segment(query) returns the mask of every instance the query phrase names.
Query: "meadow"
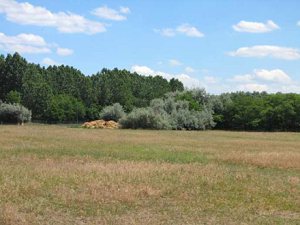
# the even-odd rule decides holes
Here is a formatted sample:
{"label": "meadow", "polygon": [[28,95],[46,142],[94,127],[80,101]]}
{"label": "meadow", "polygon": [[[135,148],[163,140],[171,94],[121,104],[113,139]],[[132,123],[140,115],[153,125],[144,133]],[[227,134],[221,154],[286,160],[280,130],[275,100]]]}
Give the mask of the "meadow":
{"label": "meadow", "polygon": [[0,125],[0,225],[29,225],[42,224],[46,225],[85,224],[242,224],[300,224],[300,133],[233,132],[225,131],[162,131],[140,130],[97,130],[51,125],[31,125],[21,126]]}

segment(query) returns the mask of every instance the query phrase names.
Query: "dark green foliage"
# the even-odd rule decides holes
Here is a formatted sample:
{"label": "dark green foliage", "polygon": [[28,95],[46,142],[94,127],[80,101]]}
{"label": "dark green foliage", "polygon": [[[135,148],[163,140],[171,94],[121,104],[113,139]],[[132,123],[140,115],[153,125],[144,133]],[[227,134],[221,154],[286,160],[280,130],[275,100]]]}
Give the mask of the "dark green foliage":
{"label": "dark green foliage", "polygon": [[183,83],[178,80],[179,79],[172,78],[170,81],[170,87],[172,92],[179,91],[183,91],[184,89]]}
{"label": "dark green foliage", "polygon": [[0,103],[0,123],[20,123],[29,122],[31,119],[31,111],[19,104],[14,104]]}
{"label": "dark green foliage", "polygon": [[[104,107],[119,103],[128,114],[122,123],[129,127],[141,127],[151,129],[208,129],[214,127],[218,129],[243,130],[278,131],[300,131],[300,94],[277,94],[239,92],[230,94],[212,95],[207,94],[204,89],[184,90],[181,82],[174,78],[169,81],[160,76],[143,76],[124,70],[115,69],[111,70],[105,69],[91,76],[86,76],[78,70],[69,66],[52,66],[45,68],[38,65],[29,63],[17,53],[5,56],[0,55],[0,102],[13,103],[20,103],[25,107],[31,110],[33,119],[42,122],[74,122],[82,120],[94,120],[99,118],[99,113]],[[17,111],[16,107],[22,107],[19,105],[8,105]],[[121,116],[113,117],[108,115],[107,119],[111,118],[118,120]]]}
{"label": "dark green foliage", "polygon": [[[91,77],[94,85],[94,89],[98,100],[97,103],[103,106],[111,105],[115,103],[119,103],[123,106],[126,111],[131,111],[135,107],[143,107],[148,106],[152,99],[162,97],[166,93],[171,91],[171,87],[170,82],[160,76],[150,77],[141,76],[135,73],[131,73],[125,70],[112,69],[114,70],[103,69],[101,72],[96,74]],[[177,79],[173,82],[179,82]]]}
{"label": "dark green foliage", "polygon": [[94,104],[90,105],[90,106],[86,108],[85,119],[86,120],[90,121],[99,119],[99,112],[101,112],[102,108],[101,106],[96,104]]}
{"label": "dark green foliage", "polygon": [[6,102],[9,103],[21,103],[21,94],[17,91],[12,90],[12,91],[9,92],[6,97]]}
{"label": "dark green foliage", "polygon": [[275,94],[259,93],[256,92],[252,93],[238,92],[236,93],[220,95],[218,98],[222,106],[215,107],[217,127],[215,127],[221,129],[244,130],[280,131],[300,131],[300,94],[285,94],[279,93]]}
{"label": "dark green foliage", "polygon": [[65,118],[68,114],[63,113],[61,114],[57,112],[55,117],[51,108],[54,104],[53,99],[62,98],[57,96],[65,95],[70,97],[83,104],[85,115],[83,120],[89,120],[98,119],[99,113],[103,107],[116,103],[120,103],[126,111],[130,111],[135,107],[148,106],[152,99],[161,97],[166,93],[172,90],[182,90],[183,85],[180,81],[173,79],[169,82],[165,79],[159,76],[153,77],[146,77],[124,70],[113,69],[113,70],[104,69],[95,75],[90,76],[86,76],[78,70],[69,66],[51,66],[45,68],[38,65],[29,63],[16,52],[14,55],[0,56],[0,99],[4,102],[20,102],[26,107],[32,110],[33,116],[33,120],[43,122],[77,121],[77,115],[75,119],[72,112],[69,118]]}
{"label": "dark green foliage", "polygon": [[80,121],[84,119],[85,113],[85,108],[82,102],[71,96],[70,96],[62,94],[61,95],[57,95],[53,97],[52,98],[48,109],[46,112],[46,117],[48,122],[65,122]]}
{"label": "dark green foliage", "polygon": [[0,98],[4,100],[6,100],[5,98],[8,93],[13,90],[20,92],[21,92],[22,88],[22,79],[26,71],[27,67],[27,63],[25,59],[21,57],[18,53],[16,53],[13,55],[8,54],[6,58],[1,57],[0,62],[1,69],[0,70],[0,87],[1,93]]}
{"label": "dark green foliage", "polygon": [[191,91],[187,91],[185,92],[179,93],[176,98],[176,100],[187,101],[189,105],[189,107],[187,107],[191,110],[200,111],[202,110],[201,104],[200,106],[201,102],[197,101],[193,96]]}
{"label": "dark green foliage", "polygon": [[30,65],[23,78],[22,99],[22,103],[27,107],[31,109],[33,114],[33,119],[42,121],[46,120],[46,112],[50,106],[50,102],[53,96],[53,92],[51,87],[46,81],[42,74],[42,70],[34,65]]}

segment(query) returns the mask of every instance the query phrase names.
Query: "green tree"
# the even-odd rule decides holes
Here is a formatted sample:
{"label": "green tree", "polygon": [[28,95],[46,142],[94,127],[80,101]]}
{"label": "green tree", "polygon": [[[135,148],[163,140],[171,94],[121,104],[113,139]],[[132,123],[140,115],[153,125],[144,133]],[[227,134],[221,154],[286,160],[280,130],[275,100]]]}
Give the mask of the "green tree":
{"label": "green tree", "polygon": [[50,102],[50,106],[47,111],[46,114],[47,120],[50,122],[77,122],[83,120],[85,115],[85,108],[83,103],[75,98],[67,95],[62,94],[60,95],[53,96]]}
{"label": "green tree", "polygon": [[17,53],[16,53],[12,55],[8,54],[5,60],[5,62],[3,65],[3,59],[0,60],[0,66],[4,66],[1,70],[1,84],[0,82],[1,94],[2,95],[0,98],[5,98],[10,91],[14,90],[18,92],[22,92],[22,81],[23,77],[26,72],[27,68],[27,61],[23,58]]}
{"label": "green tree", "polygon": [[170,88],[172,92],[179,91],[183,91],[184,89],[183,83],[178,80],[179,79],[172,78],[169,83],[170,84]]}
{"label": "green tree", "polygon": [[35,65],[31,64],[28,68],[23,78],[22,83],[23,81],[22,90],[22,104],[28,108],[32,110],[33,119],[42,121],[46,119],[45,114],[50,106],[50,101],[53,96],[52,90],[49,84],[47,83],[43,74],[43,70],[39,67]]}
{"label": "green tree", "polygon": [[9,92],[6,97],[6,102],[11,103],[21,103],[21,96],[20,92],[13,90]]}

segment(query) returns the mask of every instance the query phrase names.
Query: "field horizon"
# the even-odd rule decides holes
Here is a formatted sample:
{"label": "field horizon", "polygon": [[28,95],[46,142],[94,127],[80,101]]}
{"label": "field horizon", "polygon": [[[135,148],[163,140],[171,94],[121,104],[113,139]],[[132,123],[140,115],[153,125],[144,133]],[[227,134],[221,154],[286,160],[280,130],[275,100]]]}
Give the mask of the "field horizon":
{"label": "field horizon", "polygon": [[299,224],[300,218],[300,175],[300,133],[284,132],[266,132],[208,131],[174,131],[107,129],[86,129],[63,125],[27,124],[23,126],[0,125],[0,224],[6,225],[31,224],[237,224]]}

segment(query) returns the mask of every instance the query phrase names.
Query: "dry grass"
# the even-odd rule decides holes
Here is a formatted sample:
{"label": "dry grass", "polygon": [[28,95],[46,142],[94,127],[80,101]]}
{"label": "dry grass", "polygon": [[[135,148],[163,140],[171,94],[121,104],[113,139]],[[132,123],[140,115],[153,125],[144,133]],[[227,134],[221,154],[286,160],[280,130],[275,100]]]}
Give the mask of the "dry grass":
{"label": "dry grass", "polygon": [[300,136],[296,133],[256,133],[212,131],[202,132],[152,131],[130,130],[94,130],[78,129],[59,126],[30,125],[22,127],[12,126],[0,126],[0,225],[13,224],[119,224],[299,224],[300,218]]}

